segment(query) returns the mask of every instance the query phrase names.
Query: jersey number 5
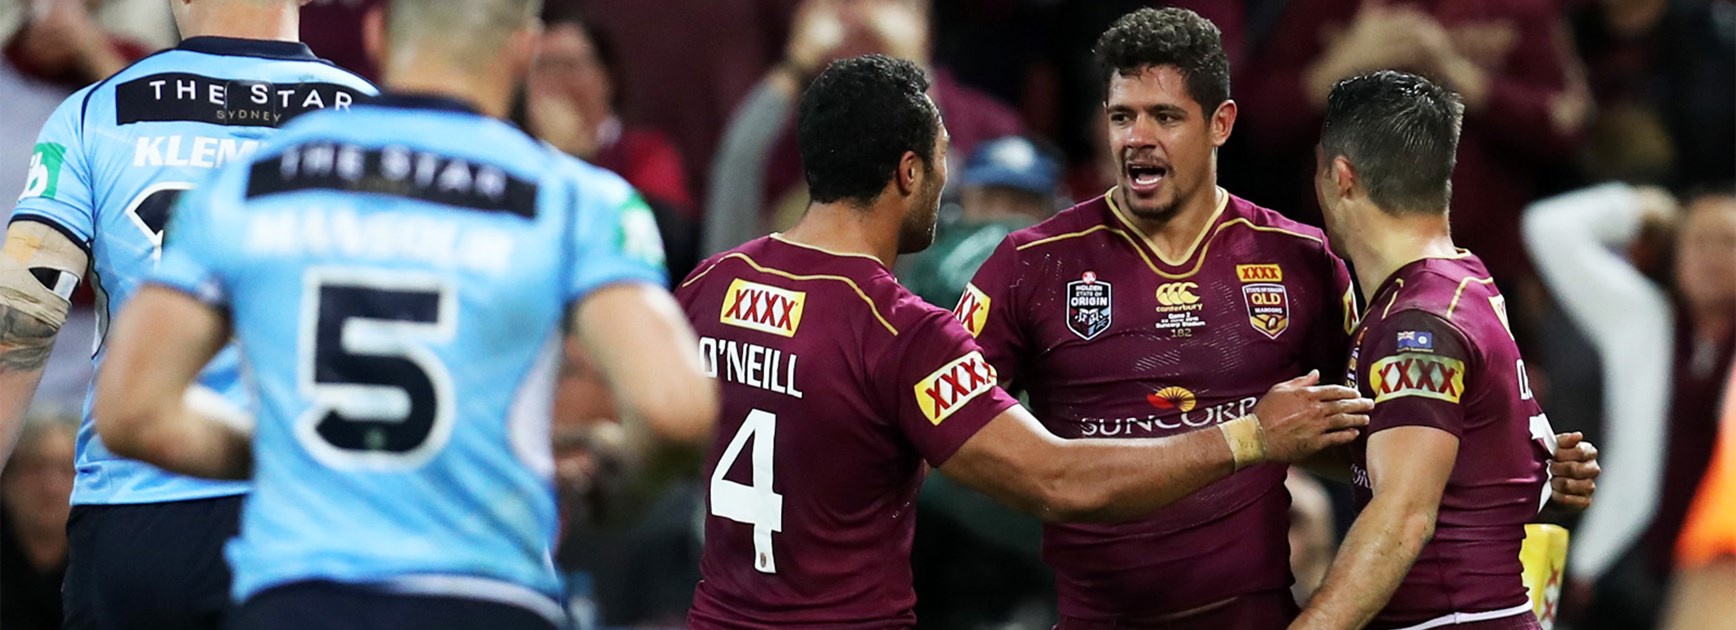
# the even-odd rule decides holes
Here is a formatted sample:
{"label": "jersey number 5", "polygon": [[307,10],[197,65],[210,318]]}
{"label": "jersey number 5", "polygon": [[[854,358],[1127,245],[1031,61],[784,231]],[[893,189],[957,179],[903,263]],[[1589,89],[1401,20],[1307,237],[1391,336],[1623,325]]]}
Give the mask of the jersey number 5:
{"label": "jersey number 5", "polygon": [[455,297],[449,286],[439,279],[375,272],[348,273],[329,270],[310,271],[303,303],[300,388],[314,403],[296,425],[297,435],[317,458],[332,466],[389,469],[413,468],[427,461],[444,446],[453,429],[452,388],[447,368],[425,345],[450,340],[455,326]]}
{"label": "jersey number 5", "polygon": [[[777,573],[771,535],[782,530],[783,497],[774,491],[773,449],[777,418],[773,413],[757,409],[751,411],[724,451],[710,479],[711,515],[753,525],[754,567],[762,573]],[[726,480],[725,476],[734,465],[750,438],[753,444],[750,457],[752,473],[752,486]]]}

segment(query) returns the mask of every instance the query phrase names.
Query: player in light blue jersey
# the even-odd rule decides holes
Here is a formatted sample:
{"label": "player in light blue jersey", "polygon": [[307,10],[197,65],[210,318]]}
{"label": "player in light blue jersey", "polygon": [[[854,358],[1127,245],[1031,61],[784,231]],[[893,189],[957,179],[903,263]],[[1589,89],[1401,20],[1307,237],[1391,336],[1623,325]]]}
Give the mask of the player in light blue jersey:
{"label": "player in light blue jersey", "polygon": [[[176,0],[171,3],[185,41],[70,96],[44,126],[34,150],[27,185],[10,220],[4,256],[0,256],[0,459],[6,455],[76,286],[87,274],[98,297],[99,326],[92,361],[105,361],[107,321],[134,293],[156,262],[172,202],[224,164],[246,160],[285,121],[304,112],[321,109],[344,110],[376,91],[365,80],[323,61],[298,42],[297,0]],[[222,543],[235,532],[245,483],[221,483],[175,475],[112,453],[96,435],[88,405],[78,435],[65,597],[68,628],[215,628],[227,599],[228,573],[221,556]],[[197,398],[217,407],[239,409],[247,405],[235,350],[225,350],[200,374]]]}
{"label": "player in light blue jersey", "polygon": [[[535,0],[398,0],[367,24],[375,42],[384,42],[385,96],[345,113],[310,113],[179,203],[159,271],[116,321],[95,397],[99,429],[111,447],[172,470],[216,478],[254,478],[240,536],[227,550],[235,572],[236,628],[548,628],[558,624],[560,587],[551,554],[557,524],[550,433],[550,407],[567,337],[573,336],[601,371],[628,421],[669,438],[695,440],[707,432],[716,407],[715,385],[702,373],[695,338],[666,291],[661,243],[649,207],[622,179],[563,155],[501,120],[532,59],[537,33]],[[196,371],[232,333],[241,348],[260,404],[253,436],[203,413],[182,398]]]}

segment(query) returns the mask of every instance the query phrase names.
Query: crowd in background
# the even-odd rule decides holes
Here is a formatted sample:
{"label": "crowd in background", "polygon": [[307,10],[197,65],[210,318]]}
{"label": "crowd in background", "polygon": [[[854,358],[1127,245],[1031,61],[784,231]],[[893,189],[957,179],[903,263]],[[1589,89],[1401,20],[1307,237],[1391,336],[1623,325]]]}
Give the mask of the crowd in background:
{"label": "crowd in background", "polygon": [[[1325,95],[1335,80],[1376,68],[1400,68],[1437,78],[1462,94],[1467,110],[1453,191],[1454,239],[1486,261],[1509,300],[1514,332],[1530,362],[1531,383],[1557,430],[1583,431],[1604,450],[1598,503],[1577,521],[1561,628],[1645,628],[1661,615],[1675,540],[1711,454],[1736,336],[1736,6],[1723,0],[953,0],[548,0],[543,48],[515,117],[520,125],[556,147],[619,173],[643,192],[658,217],[676,279],[705,256],[792,223],[807,202],[792,131],[795,105],[806,82],[834,58],[877,51],[924,64],[952,140],[950,182],[935,248],[900,263],[899,278],[921,297],[950,309],[975,268],[1007,234],[1108,189],[1114,179],[1090,45],[1116,17],[1145,5],[1190,7],[1219,26],[1230,57],[1239,124],[1218,157],[1221,183],[1229,192],[1318,226],[1311,176]],[[570,445],[559,467],[568,502],[561,561],[573,575],[573,597],[596,626],[675,627],[683,619],[697,575],[702,498],[693,454],[630,455],[614,441],[589,437]],[[0,6],[0,188],[22,189],[36,131],[60,99],[177,40],[163,0],[11,0]],[[0,481],[0,619],[5,628],[57,628],[59,574],[72,470],[72,426],[90,374],[83,340],[96,334],[88,294],[56,351],[31,424]],[[933,628],[1046,627],[1054,615],[1052,584],[1037,554],[1037,523],[935,476],[925,490],[914,560],[920,620]],[[1317,583],[1350,516],[1347,495],[1298,473],[1291,478],[1298,597]],[[303,37],[318,54],[369,77],[374,72],[361,43],[360,17],[379,0],[313,0],[304,8]]]}

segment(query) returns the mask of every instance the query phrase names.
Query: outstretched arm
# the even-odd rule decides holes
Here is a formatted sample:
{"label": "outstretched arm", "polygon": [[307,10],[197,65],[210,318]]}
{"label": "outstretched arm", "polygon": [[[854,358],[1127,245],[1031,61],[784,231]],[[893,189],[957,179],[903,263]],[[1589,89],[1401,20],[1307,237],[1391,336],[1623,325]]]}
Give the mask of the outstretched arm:
{"label": "outstretched arm", "polygon": [[1340,386],[1314,386],[1316,374],[1279,384],[1257,405],[1254,414],[1214,427],[1162,438],[1134,440],[1062,439],[1049,433],[1021,407],[1015,406],[996,417],[969,439],[940,469],[944,474],[1016,508],[1051,521],[1118,521],[1140,516],[1170,504],[1242,468],[1267,461],[1294,461],[1323,448],[1345,444],[1354,440],[1373,403]]}

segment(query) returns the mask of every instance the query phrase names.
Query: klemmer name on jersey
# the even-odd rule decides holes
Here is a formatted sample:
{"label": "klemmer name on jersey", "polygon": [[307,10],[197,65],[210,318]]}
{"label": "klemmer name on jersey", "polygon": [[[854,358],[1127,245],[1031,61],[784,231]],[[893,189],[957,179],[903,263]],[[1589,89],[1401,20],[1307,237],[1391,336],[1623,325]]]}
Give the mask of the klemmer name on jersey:
{"label": "klemmer name on jersey", "polygon": [[726,292],[720,315],[720,321],[724,324],[773,334],[788,338],[794,336],[801,322],[805,301],[805,292],[788,290],[737,278],[731,284]]}
{"label": "klemmer name on jersey", "polygon": [[978,351],[973,351],[946,364],[917,383],[914,387],[915,398],[921,411],[932,424],[938,425],[969,401],[997,386],[997,373]]}

